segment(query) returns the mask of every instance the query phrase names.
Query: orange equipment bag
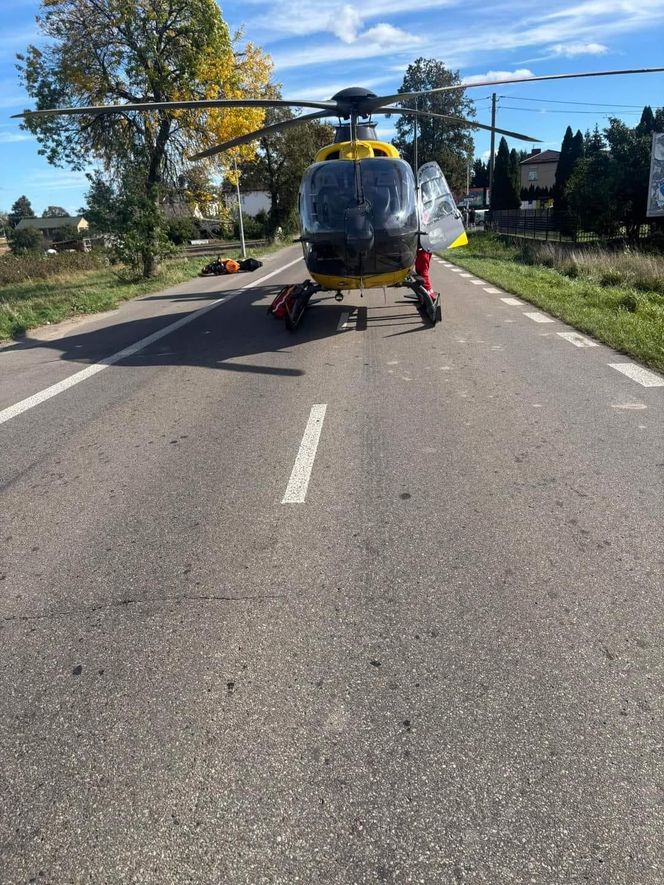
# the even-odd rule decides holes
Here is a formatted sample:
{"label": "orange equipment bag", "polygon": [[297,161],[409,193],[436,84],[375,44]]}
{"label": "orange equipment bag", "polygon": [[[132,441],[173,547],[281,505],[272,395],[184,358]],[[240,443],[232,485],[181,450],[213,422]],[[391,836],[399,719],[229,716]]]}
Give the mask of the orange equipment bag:
{"label": "orange equipment bag", "polygon": [[240,263],[232,259],[226,259],[223,263],[227,273],[235,273],[239,272],[240,268]]}

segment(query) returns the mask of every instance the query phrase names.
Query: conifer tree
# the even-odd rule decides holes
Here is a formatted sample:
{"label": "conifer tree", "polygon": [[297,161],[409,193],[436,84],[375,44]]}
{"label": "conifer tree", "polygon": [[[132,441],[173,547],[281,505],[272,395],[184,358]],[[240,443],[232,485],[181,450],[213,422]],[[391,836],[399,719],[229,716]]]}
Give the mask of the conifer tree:
{"label": "conifer tree", "polygon": [[25,195],[20,196],[12,206],[8,216],[8,220],[11,227],[14,229],[23,218],[34,218],[35,214],[30,201]]}
{"label": "conifer tree", "polygon": [[646,134],[652,134],[655,130],[655,118],[651,106],[645,106],[642,113],[639,123],[636,128],[637,133],[641,135]]}
{"label": "conifer tree", "polygon": [[506,141],[503,136],[500,141],[495,163],[493,182],[493,190],[491,194],[491,210],[516,209],[520,207],[519,190],[516,186],[512,171],[513,165],[510,160],[510,152]]}

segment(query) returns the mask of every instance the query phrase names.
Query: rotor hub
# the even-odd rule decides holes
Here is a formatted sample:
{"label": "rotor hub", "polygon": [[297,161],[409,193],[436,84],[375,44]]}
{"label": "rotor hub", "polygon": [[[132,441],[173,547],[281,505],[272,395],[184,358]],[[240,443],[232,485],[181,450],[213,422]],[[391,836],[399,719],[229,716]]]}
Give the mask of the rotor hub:
{"label": "rotor hub", "polygon": [[337,102],[339,115],[343,118],[347,118],[352,115],[363,116],[368,116],[369,112],[363,112],[362,105],[368,100],[377,98],[376,94],[364,87],[350,87],[340,91],[333,95],[331,100]]}

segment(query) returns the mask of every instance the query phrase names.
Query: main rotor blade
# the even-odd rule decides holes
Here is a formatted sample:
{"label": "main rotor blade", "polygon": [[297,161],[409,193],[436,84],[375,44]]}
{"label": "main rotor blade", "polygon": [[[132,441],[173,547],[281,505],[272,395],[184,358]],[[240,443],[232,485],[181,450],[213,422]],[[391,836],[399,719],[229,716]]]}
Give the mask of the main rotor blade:
{"label": "main rotor blade", "polygon": [[664,67],[617,70],[562,74],[518,77],[506,79],[489,80],[468,84],[460,84],[413,92],[396,94],[388,96],[378,96],[374,99],[368,99],[362,103],[361,112],[368,113],[386,104],[441,92],[452,91],[457,91],[470,88],[504,85],[512,83],[528,82],[619,75],[651,73],[659,73],[664,72]]}
{"label": "main rotor blade", "polygon": [[32,111],[28,111],[12,116],[12,118],[65,115],[73,116],[80,115],[100,115],[117,112],[138,111],[173,110],[193,110],[240,107],[255,108],[284,107],[308,107],[333,110],[337,110],[337,103],[333,101],[320,101],[269,99],[208,99],[202,100],[155,102],[146,102],[130,104],[51,109]]}
{"label": "main rotor blade", "polygon": [[387,114],[391,113],[407,115],[412,115],[420,117],[431,117],[445,120],[475,128],[491,131],[517,139],[530,142],[535,142],[539,143],[541,140],[537,138],[484,124],[479,123],[476,121],[454,116],[433,113],[419,110],[403,108],[381,108],[371,112],[374,114]]}
{"label": "main rotor blade", "polygon": [[216,145],[189,157],[188,159],[193,161],[210,157],[234,147],[249,143],[258,139],[267,134],[275,133],[290,128],[318,119],[337,115],[334,111],[325,110],[314,113],[275,123],[223,143]]}

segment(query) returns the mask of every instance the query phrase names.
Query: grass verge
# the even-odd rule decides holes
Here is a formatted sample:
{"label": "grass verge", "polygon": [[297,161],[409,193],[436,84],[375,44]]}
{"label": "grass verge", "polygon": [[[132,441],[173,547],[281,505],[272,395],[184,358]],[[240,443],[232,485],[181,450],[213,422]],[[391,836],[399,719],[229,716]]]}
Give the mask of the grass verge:
{"label": "grass verge", "polygon": [[[562,252],[557,256],[547,247],[541,253],[531,247],[525,248],[491,234],[477,233],[469,235],[469,246],[444,253],[445,259],[545,310],[583,332],[659,371],[664,372],[664,281],[659,272],[661,258],[628,254],[621,260],[613,253],[605,253],[595,250],[593,254]],[[641,264],[645,270],[642,275],[634,268]]]}
{"label": "grass verge", "polygon": [[[108,267],[98,270],[68,272],[46,279],[21,282],[0,287],[0,341],[18,337],[29,329],[48,324],[53,324],[76,315],[106,311],[117,307],[121,302],[179,284],[197,276],[204,265],[213,259],[208,257],[188,258],[184,257],[165,261],[159,275],[150,279],[125,279],[117,268]],[[265,247],[251,253],[255,257],[278,251],[283,245]]]}

